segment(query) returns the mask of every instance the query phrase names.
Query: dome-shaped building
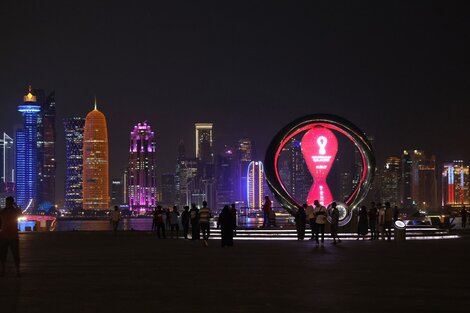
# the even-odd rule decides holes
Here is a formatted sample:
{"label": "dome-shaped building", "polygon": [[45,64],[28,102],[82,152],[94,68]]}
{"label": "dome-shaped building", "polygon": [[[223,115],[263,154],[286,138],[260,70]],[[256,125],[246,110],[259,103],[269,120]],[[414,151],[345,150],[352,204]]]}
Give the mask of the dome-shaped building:
{"label": "dome-shaped building", "polygon": [[83,210],[108,210],[110,206],[108,168],[108,139],[106,118],[103,113],[98,110],[95,99],[95,107],[93,111],[89,112],[86,117],[84,130],[83,153]]}

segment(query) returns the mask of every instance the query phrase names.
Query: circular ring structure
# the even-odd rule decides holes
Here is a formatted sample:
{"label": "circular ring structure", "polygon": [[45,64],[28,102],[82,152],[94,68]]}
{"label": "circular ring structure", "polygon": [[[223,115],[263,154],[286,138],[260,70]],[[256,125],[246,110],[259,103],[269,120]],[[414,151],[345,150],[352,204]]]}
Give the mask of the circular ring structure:
{"label": "circular ring structure", "polygon": [[357,127],[347,120],[335,115],[327,114],[314,114],[302,117],[290,123],[281,130],[273,139],[267,150],[265,158],[265,173],[267,182],[269,187],[278,201],[290,214],[294,215],[297,210],[302,204],[292,197],[285,187],[280,177],[278,166],[279,157],[281,152],[284,147],[294,136],[308,131],[316,127],[323,127],[338,132],[346,137],[353,143],[360,153],[362,160],[362,173],[357,187],[345,201],[346,206],[352,210],[365,199],[373,180],[375,172],[375,158],[371,144],[364,133]]}
{"label": "circular ring structure", "polygon": [[[352,210],[344,203],[340,202],[336,202],[337,204],[337,208],[339,212],[339,220],[338,224],[340,227],[344,226],[349,223],[352,217]],[[330,203],[327,208],[327,219],[331,224],[331,214],[333,210],[331,203]]]}

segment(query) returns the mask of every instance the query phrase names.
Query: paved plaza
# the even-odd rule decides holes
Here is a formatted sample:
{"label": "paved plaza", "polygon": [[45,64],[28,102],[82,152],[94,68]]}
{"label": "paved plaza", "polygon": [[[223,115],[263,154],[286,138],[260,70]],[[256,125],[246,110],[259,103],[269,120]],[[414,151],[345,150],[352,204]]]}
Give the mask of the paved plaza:
{"label": "paved plaza", "polygon": [[470,237],[455,240],[392,242],[348,241],[336,246],[329,243],[320,248],[310,241],[236,241],[233,248],[220,248],[218,240],[210,241],[207,249],[198,242],[171,239],[159,240],[153,235],[143,232],[122,232],[115,236],[109,232],[53,232],[21,234],[21,246],[23,277],[16,279],[10,257],[6,277],[0,279],[0,313],[17,312],[470,312],[469,287]]}

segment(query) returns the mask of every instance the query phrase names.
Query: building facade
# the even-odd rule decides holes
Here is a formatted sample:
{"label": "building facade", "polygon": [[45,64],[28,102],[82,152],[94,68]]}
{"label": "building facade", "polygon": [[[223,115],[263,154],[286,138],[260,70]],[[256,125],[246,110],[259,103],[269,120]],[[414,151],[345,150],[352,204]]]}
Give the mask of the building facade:
{"label": "building facade", "polygon": [[246,186],[248,198],[247,199],[248,207],[251,209],[258,209],[262,208],[264,200],[265,192],[265,185],[264,166],[261,161],[251,161],[248,167],[247,178],[247,186]]}
{"label": "building facade", "polygon": [[385,165],[382,171],[380,179],[380,197],[383,203],[389,202],[393,206],[397,205],[398,207],[400,204],[400,188],[401,166],[401,161],[399,157],[391,156],[386,159]]}
{"label": "building facade", "polygon": [[14,144],[14,140],[8,134],[4,133],[0,139],[0,155],[1,153],[0,162],[0,169],[1,181],[0,192],[13,193],[15,189],[15,165]]}
{"label": "building facade", "polygon": [[155,135],[150,125],[145,122],[136,125],[131,133],[130,140],[129,177],[129,206],[130,210],[139,214],[144,214],[152,211],[156,208],[157,196],[156,165],[156,160],[155,156],[156,150]]}
{"label": "building facade", "polygon": [[24,210],[37,208],[37,171],[37,126],[38,118],[41,108],[32,92],[31,85],[27,94],[24,98],[23,104],[18,107],[18,111],[22,113],[24,121],[23,128],[17,130],[16,135],[16,190],[15,188],[17,204]]}
{"label": "building facade", "polygon": [[66,166],[65,189],[65,200],[64,205],[65,209],[76,212],[83,209],[83,192],[82,188],[83,180],[83,150],[84,136],[85,118],[79,117],[71,117],[69,118],[64,118],[63,121],[65,133],[66,147]]}
{"label": "building facade", "polygon": [[464,164],[463,160],[457,160],[450,163],[444,164],[442,172],[442,205],[453,207],[470,206],[470,166]]}
{"label": "building facade", "polygon": [[95,99],[95,108],[87,114],[85,122],[84,133],[83,156],[83,210],[109,210],[110,201],[109,190],[109,175],[108,152],[108,136],[106,119],[103,113],[98,110]]}

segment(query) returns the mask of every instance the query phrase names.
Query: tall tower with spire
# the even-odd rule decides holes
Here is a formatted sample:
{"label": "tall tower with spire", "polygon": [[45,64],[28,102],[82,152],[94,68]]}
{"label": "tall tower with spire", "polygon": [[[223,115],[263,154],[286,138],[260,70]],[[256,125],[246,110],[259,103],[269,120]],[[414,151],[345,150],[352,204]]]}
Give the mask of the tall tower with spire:
{"label": "tall tower with spire", "polygon": [[83,210],[108,210],[110,202],[109,191],[108,147],[108,139],[106,118],[103,113],[98,110],[96,98],[95,96],[94,110],[88,113],[85,120],[83,144]]}
{"label": "tall tower with spire", "polygon": [[29,86],[29,90],[23,99],[23,104],[18,106],[18,111],[22,114],[24,121],[23,128],[17,130],[16,135],[16,195],[18,206],[24,210],[29,209],[35,209],[37,205],[37,132],[38,115],[41,109],[40,105],[37,102],[36,96],[32,92],[31,86]]}

